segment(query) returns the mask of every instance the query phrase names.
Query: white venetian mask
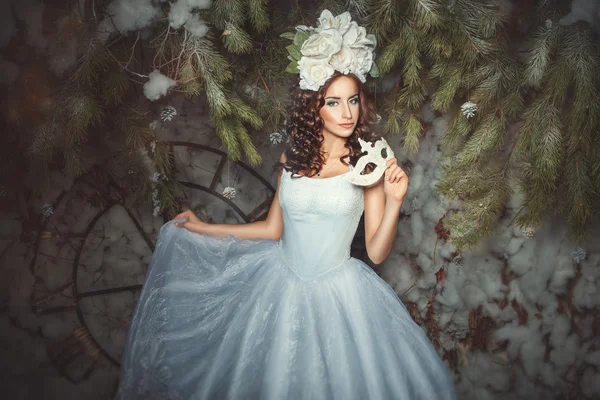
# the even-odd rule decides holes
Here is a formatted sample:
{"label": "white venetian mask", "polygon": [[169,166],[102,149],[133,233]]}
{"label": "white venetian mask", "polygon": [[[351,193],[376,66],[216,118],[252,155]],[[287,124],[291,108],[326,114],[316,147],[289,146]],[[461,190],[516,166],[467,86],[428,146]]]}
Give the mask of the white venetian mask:
{"label": "white venetian mask", "polygon": [[[353,184],[360,186],[368,186],[378,181],[380,177],[384,174],[387,160],[394,158],[394,153],[384,138],[382,138],[374,143],[374,145],[359,138],[362,152],[367,152],[358,161],[356,167],[349,173],[344,176],[345,180]],[[371,172],[367,174],[361,174],[361,173],[369,162],[375,164],[375,169]],[[385,150],[386,156],[382,156],[382,150]]]}

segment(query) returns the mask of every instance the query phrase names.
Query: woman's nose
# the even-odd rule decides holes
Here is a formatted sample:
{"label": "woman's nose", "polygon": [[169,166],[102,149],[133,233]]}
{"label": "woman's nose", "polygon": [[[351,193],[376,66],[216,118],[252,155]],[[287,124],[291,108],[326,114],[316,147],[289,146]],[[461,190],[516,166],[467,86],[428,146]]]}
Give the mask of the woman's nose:
{"label": "woman's nose", "polygon": [[342,118],[347,119],[352,119],[352,113],[350,108],[349,105],[346,104],[343,108],[342,114]]}

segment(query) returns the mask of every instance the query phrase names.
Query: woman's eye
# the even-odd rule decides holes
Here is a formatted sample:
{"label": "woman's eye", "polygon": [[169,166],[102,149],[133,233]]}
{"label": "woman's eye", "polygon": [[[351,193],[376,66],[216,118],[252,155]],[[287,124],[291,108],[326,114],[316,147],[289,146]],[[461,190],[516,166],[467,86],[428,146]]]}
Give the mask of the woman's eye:
{"label": "woman's eye", "polygon": [[359,100],[357,99],[359,98],[352,98],[354,99],[350,99],[350,103],[353,104],[357,104]]}
{"label": "woman's eye", "polygon": [[331,101],[327,103],[328,106],[332,106],[337,105],[337,101]]}

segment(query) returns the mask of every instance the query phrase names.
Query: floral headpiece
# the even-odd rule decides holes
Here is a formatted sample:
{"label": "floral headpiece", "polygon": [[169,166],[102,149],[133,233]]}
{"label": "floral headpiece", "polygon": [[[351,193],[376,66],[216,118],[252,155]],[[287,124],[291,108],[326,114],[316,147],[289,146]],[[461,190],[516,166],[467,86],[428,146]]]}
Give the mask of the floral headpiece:
{"label": "floral headpiece", "polygon": [[300,88],[304,90],[311,90],[316,91],[333,75],[336,70],[344,74],[352,73],[365,83],[367,73],[374,77],[378,77],[379,73],[376,65],[373,61],[373,52],[376,45],[376,39],[374,35],[367,35],[364,27],[359,26],[355,21],[351,21],[350,12],[345,12],[335,17],[328,10],[324,10],[318,20],[318,26],[315,28],[302,25],[296,27],[296,33],[282,33],[282,37],[292,40],[294,44],[287,46],[291,62],[285,71],[300,74]]}

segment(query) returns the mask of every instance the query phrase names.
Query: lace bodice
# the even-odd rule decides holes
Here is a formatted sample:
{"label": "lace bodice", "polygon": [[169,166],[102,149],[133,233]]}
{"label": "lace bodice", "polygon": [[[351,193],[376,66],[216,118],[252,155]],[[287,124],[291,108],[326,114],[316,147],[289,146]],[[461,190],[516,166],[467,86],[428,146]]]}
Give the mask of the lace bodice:
{"label": "lace bodice", "polygon": [[334,269],[350,258],[350,246],[364,208],[363,189],[344,180],[342,175],[321,179],[316,179],[295,175],[283,169],[279,191],[279,200],[283,215],[284,224],[280,247],[289,265],[300,278],[311,279]]}

